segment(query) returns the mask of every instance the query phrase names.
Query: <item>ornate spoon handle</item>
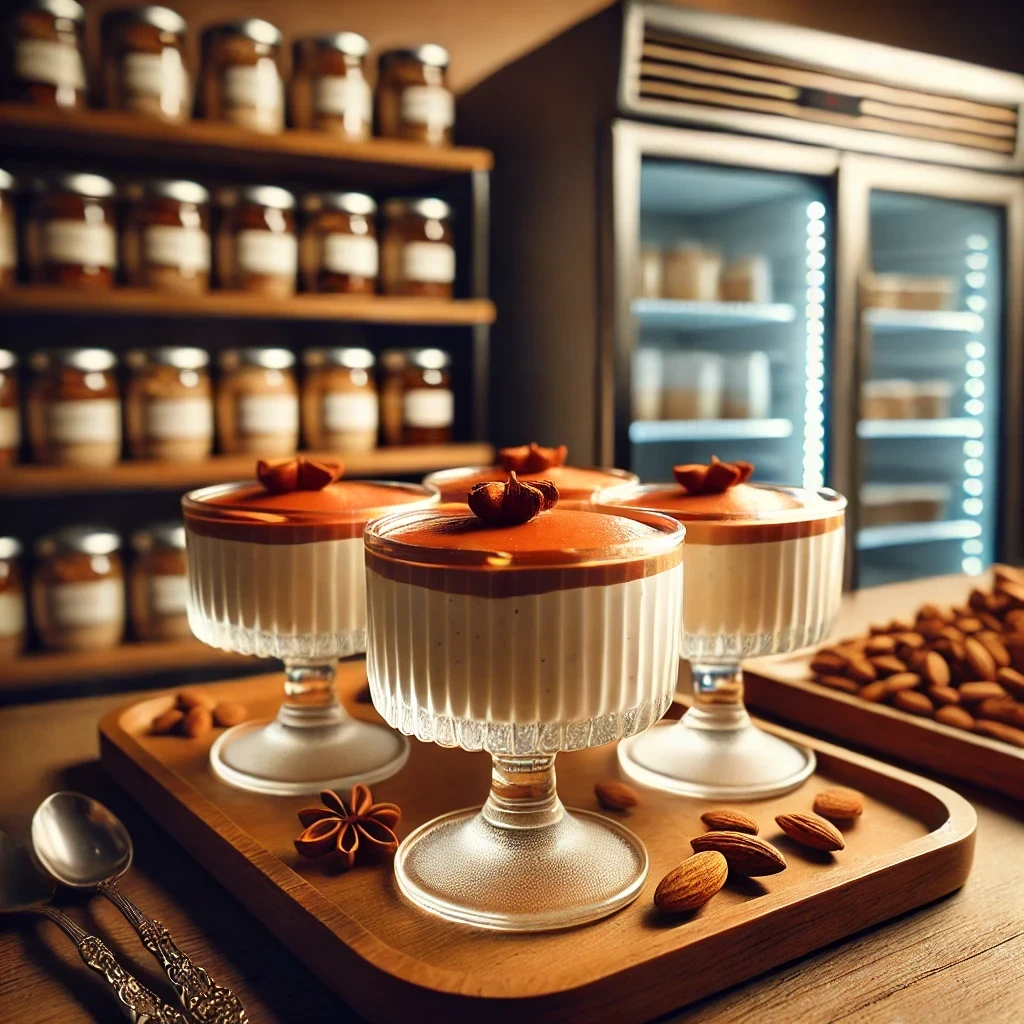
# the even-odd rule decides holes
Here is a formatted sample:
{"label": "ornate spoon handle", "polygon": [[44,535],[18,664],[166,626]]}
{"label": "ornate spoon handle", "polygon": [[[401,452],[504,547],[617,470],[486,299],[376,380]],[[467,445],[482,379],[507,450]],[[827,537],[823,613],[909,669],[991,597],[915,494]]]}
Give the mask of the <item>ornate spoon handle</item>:
{"label": "ornate spoon handle", "polygon": [[199,1024],[248,1024],[248,1017],[239,999],[230,989],[218,985],[204,969],[194,964],[187,955],[178,948],[166,927],[160,922],[144,915],[133,902],[123,895],[113,882],[105,882],[97,890],[113,902],[135,929],[144,945],[160,963],[179,997],[181,1004]]}
{"label": "ornate spoon handle", "polygon": [[104,977],[120,1001],[129,1019],[135,1024],[188,1024],[186,1018],[176,1009],[167,1004],[122,967],[109,949],[98,937],[87,934],[63,913],[55,908],[47,906],[39,908],[40,912],[58,924],[77,946],[82,960],[89,967]]}

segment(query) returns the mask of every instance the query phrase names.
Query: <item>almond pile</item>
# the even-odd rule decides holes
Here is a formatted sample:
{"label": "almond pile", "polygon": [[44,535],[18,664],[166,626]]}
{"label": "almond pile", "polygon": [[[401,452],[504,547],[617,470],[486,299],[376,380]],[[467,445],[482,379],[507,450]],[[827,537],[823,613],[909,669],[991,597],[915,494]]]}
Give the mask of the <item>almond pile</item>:
{"label": "almond pile", "polygon": [[151,723],[150,732],[154,735],[178,734],[195,740],[204,736],[215,727],[230,727],[244,722],[248,716],[246,706],[233,702],[216,702],[200,689],[187,689],[177,692],[173,706],[156,717]]}
{"label": "almond pile", "polygon": [[965,606],[942,608],[933,604],[923,604],[912,621],[897,621],[871,627],[869,636],[848,639],[818,652],[810,664],[818,683],[877,703],[884,702],[913,715],[930,718],[942,723],[1024,748],[1024,570],[996,565],[993,591],[973,590]]}

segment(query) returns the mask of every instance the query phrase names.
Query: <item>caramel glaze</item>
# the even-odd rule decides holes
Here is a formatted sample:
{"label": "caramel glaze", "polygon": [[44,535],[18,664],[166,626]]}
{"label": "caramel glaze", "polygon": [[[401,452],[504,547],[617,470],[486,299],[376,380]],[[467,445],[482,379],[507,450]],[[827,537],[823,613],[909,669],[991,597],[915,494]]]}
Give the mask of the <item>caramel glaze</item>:
{"label": "caramel glaze", "polygon": [[[584,468],[567,466],[552,467],[543,471],[527,474],[516,474],[522,482],[540,479],[551,480],[558,488],[560,501],[575,501],[588,500],[603,489],[638,482],[638,477],[634,474],[620,469]],[[440,490],[442,502],[465,502],[468,492],[473,485],[481,482],[498,481],[503,482],[508,479],[508,472],[499,466],[485,467],[467,467],[434,473],[425,478],[424,483],[435,486]]]}
{"label": "caramel glaze", "polygon": [[488,524],[465,512],[463,506],[449,504],[434,509],[391,516],[370,525],[365,538],[367,568],[386,579],[447,593],[496,598],[513,597],[593,586],[610,586],[665,572],[681,563],[684,529],[665,516],[639,511],[602,512],[559,508],[543,513],[526,523],[509,526]]}
{"label": "caramel glaze", "polygon": [[368,521],[405,506],[436,504],[437,492],[422,485],[341,480],[319,491],[298,491],[270,495],[260,483],[248,482],[214,486],[191,492],[181,500],[186,528],[193,533],[229,540],[266,544],[289,544],[360,538]]}

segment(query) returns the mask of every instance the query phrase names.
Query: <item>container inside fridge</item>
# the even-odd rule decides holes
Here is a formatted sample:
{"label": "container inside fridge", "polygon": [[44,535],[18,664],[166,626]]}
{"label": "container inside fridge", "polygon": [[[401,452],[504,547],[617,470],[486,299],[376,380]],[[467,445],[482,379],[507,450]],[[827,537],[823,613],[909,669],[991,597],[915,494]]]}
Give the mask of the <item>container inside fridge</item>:
{"label": "container inside fridge", "polygon": [[871,266],[860,282],[864,378],[858,427],[862,451],[861,528],[857,537],[859,586],[872,586],[910,578],[957,572],[978,573],[995,558],[1001,345],[1002,211],[983,205],[894,192],[874,191],[870,208]]}
{"label": "container inside fridge", "polygon": [[629,426],[630,467],[648,481],[670,479],[673,464],[719,458],[753,460],[757,479],[820,486],[825,478],[826,351],[830,306],[831,197],[826,182],[810,176],[646,158],[641,167],[639,261],[632,304],[638,344],[632,359],[632,417]]}

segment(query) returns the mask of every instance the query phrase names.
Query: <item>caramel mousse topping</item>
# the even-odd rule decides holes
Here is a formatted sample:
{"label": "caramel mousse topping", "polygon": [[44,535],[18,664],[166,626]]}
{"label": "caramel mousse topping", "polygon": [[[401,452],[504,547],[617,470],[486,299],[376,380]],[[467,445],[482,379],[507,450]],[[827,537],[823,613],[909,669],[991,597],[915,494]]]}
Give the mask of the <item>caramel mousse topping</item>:
{"label": "caramel mousse topping", "polygon": [[685,464],[672,467],[675,480],[691,495],[706,494],[721,494],[730,488],[746,482],[752,476],[755,466],[751,463],[740,460],[733,462],[723,462],[713,455],[710,464]]}
{"label": "caramel mousse topping", "polygon": [[271,494],[283,494],[298,491],[319,491],[338,480],[343,475],[344,465],[340,462],[320,461],[299,457],[290,459],[270,461],[262,460],[257,461],[256,476],[267,492]]}
{"label": "caramel mousse topping", "polygon": [[498,454],[498,465],[507,472],[514,472],[524,474],[534,474],[545,471],[551,468],[564,466],[569,451],[565,445],[549,448],[539,446],[534,441],[526,445],[499,449]]}
{"label": "caramel mousse topping", "polygon": [[494,525],[520,525],[530,521],[542,512],[555,507],[559,498],[558,488],[550,480],[536,480],[526,483],[518,481],[516,471],[511,471],[508,482],[482,482],[472,486],[466,501],[472,512],[483,522]]}

